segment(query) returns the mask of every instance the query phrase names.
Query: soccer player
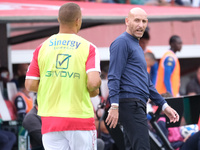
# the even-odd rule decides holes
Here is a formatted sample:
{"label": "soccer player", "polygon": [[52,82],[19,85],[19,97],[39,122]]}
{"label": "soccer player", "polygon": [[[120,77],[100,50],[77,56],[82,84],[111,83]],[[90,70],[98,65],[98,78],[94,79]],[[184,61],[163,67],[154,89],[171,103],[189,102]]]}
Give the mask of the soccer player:
{"label": "soccer player", "polygon": [[180,37],[176,35],[172,35],[169,41],[170,46],[170,50],[167,51],[162,57],[159,64],[157,77],[156,86],[157,91],[161,94],[164,93],[168,92],[172,94],[175,98],[176,97],[179,95],[180,79],[180,64],[178,59],[175,53],[181,51],[182,45],[182,41]]}
{"label": "soccer player", "polygon": [[41,117],[42,123],[43,144],[45,149],[52,150],[63,150],[70,149],[81,150],[92,149],[96,150],[96,137],[97,139],[94,117],[93,106],[89,97],[96,96],[99,92],[99,88],[101,83],[100,74],[100,60],[98,51],[95,45],[77,35],[77,34],[81,27],[82,21],[82,16],[80,6],[74,3],[66,3],[60,7],[58,16],[59,28],[59,33],[52,36],[45,41],[35,50],[33,58],[26,76],[26,88],[31,91],[37,92],[38,108],[38,113]]}

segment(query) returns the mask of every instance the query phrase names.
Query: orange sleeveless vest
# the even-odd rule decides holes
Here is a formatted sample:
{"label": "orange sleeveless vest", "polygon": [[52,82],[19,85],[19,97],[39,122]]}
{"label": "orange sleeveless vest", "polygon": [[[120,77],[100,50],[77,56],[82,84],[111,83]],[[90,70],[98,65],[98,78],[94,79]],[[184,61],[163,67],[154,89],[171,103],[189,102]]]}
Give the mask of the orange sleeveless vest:
{"label": "orange sleeveless vest", "polygon": [[160,94],[168,92],[167,91],[167,90],[164,83],[164,62],[166,58],[166,57],[171,56],[175,61],[175,67],[171,75],[170,82],[171,83],[172,95],[175,97],[179,95],[180,79],[180,65],[179,61],[177,57],[173,51],[170,50],[166,52],[161,59],[159,64],[158,73],[156,84],[156,88],[157,90]]}
{"label": "orange sleeveless vest", "polygon": [[17,98],[17,96],[21,96],[25,102],[26,106],[26,113],[28,113],[33,107],[33,101],[31,97],[27,97],[24,93],[20,92],[18,92],[16,96]]}

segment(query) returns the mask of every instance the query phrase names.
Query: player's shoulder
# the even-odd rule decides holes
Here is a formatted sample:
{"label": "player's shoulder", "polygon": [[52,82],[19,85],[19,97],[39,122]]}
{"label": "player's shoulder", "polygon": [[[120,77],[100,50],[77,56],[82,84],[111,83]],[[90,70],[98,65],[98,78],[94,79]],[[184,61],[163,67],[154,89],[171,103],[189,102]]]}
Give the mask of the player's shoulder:
{"label": "player's shoulder", "polygon": [[129,43],[127,37],[123,34],[119,35],[111,44],[111,48],[112,46],[116,47],[117,46],[118,47],[125,46]]}
{"label": "player's shoulder", "polygon": [[170,50],[169,50],[166,52],[165,53],[162,58],[166,61],[172,62],[175,61],[175,57],[176,57],[174,53]]}
{"label": "player's shoulder", "polygon": [[171,62],[175,61],[173,56],[167,56],[165,59],[166,61]]}
{"label": "player's shoulder", "polygon": [[41,49],[46,45],[47,45],[48,41],[49,43],[50,37],[44,41],[37,46],[35,50],[36,53],[37,51],[37,55]]}
{"label": "player's shoulder", "polygon": [[126,34],[127,33],[122,33],[122,34],[118,36],[115,40],[116,41],[126,41],[128,38]]}
{"label": "player's shoulder", "polygon": [[164,63],[166,66],[173,67],[175,65],[175,61],[173,57],[171,56],[167,56],[165,59]]}
{"label": "player's shoulder", "polygon": [[44,41],[40,44],[41,47],[49,43],[52,39],[56,39],[56,36],[59,34],[54,34],[49,37]]}
{"label": "player's shoulder", "polygon": [[84,42],[86,43],[91,47],[96,50],[97,48],[97,46],[91,42],[84,38],[80,36],[79,36],[83,41]]}
{"label": "player's shoulder", "polygon": [[94,47],[95,48],[97,48],[96,45],[93,44],[93,43],[86,39],[78,35],[77,36],[76,34],[77,38],[79,38],[79,40],[85,43]]}

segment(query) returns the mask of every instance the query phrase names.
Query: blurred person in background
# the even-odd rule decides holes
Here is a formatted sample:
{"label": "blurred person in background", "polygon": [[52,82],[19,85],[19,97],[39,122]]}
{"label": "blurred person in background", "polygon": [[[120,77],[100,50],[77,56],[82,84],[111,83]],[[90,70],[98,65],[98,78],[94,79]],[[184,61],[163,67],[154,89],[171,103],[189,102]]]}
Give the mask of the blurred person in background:
{"label": "blurred person in background", "polygon": [[19,88],[19,92],[15,95],[14,102],[15,107],[17,112],[17,120],[21,122],[22,122],[25,116],[33,107],[33,100],[29,95],[29,91],[26,90],[25,85],[25,76],[23,75],[24,76],[20,76],[18,79]]}
{"label": "blurred person in background", "polygon": [[13,68],[14,76],[12,80],[11,78],[11,82],[15,82],[15,83],[18,89],[19,87],[18,78],[21,76],[25,76],[28,69],[29,64],[16,64],[18,65],[14,65]]}
{"label": "blurred person in background", "polygon": [[10,79],[9,80],[10,75],[9,77],[9,71],[7,67],[0,67],[0,80],[3,84],[3,87],[6,88],[7,81],[8,83]]}
{"label": "blurred person in background", "polygon": [[186,94],[189,95],[193,95],[200,94],[200,64],[197,69],[197,71],[195,77],[189,81],[189,83],[187,85],[186,90]]}
{"label": "blurred person in background", "polygon": [[32,150],[44,150],[44,148],[42,142],[41,125],[42,125],[41,118],[41,117],[37,115],[38,109],[37,98],[34,103],[34,107],[30,110],[31,111],[27,113],[24,119],[22,124],[24,128],[28,131],[30,137],[30,141]]}
{"label": "blurred person in background", "polygon": [[1,130],[0,128],[0,150],[12,150],[13,146],[15,143],[16,142],[16,138],[15,134],[9,131]]}
{"label": "blurred person in background", "polygon": [[167,128],[166,125],[166,118],[163,117],[159,119],[157,123],[160,128],[171,144],[172,147],[177,150],[200,150],[200,131],[196,132],[185,137],[182,136],[180,130],[181,132],[180,127],[173,127]]}
{"label": "blurred person in background", "polygon": [[109,132],[109,127],[107,130],[107,126],[104,121],[104,117],[109,106],[110,106],[108,100],[108,94],[109,92],[107,84],[108,80],[107,77],[108,73],[109,65],[105,65],[105,66],[101,68],[101,77],[102,81],[99,94],[100,102],[97,107],[96,112],[96,118],[98,122],[97,133],[98,131],[98,137],[102,139],[104,142],[105,143],[104,150],[110,150],[113,146],[114,148],[114,143],[115,143],[111,136]]}
{"label": "blurred person in background", "polygon": [[176,52],[180,52],[182,48],[182,41],[180,37],[176,35],[172,35],[174,36],[171,36],[169,41],[170,49],[166,52],[164,54],[160,60],[158,70],[156,85],[156,88],[157,90],[160,94],[168,92],[172,94],[175,97],[179,96],[180,80],[180,64],[178,59],[176,55],[175,54]]}
{"label": "blurred person in background", "polygon": [[[158,120],[157,123],[163,133],[169,141],[172,147],[176,150],[200,150],[200,132],[198,128],[193,129],[193,127],[198,125],[194,124],[190,124],[189,126],[185,125],[187,126],[169,127],[167,127],[166,124],[166,118],[161,116]],[[160,94],[165,98],[173,97],[168,91],[167,93]],[[158,139],[162,144],[162,140],[161,140],[158,135]],[[185,128],[188,127],[188,129]]]}
{"label": "blurred person in background", "polygon": [[[158,63],[153,53],[151,52],[146,52],[145,54],[144,52],[146,62],[147,64],[147,70],[150,75],[151,80],[155,87],[157,77],[158,65]],[[148,68],[150,68],[150,71],[148,71]]]}
{"label": "blurred person in background", "polygon": [[184,4],[185,3],[181,0],[115,0],[117,4],[118,3],[125,3],[129,4],[142,5],[154,5],[158,6],[156,5],[161,6],[175,6],[173,5],[183,6]]}
{"label": "blurred person in background", "polygon": [[[147,25],[146,31],[145,29],[143,36],[142,36],[139,41],[139,45],[140,45],[144,52],[144,53],[148,52],[151,53],[153,52],[149,49],[147,47],[150,40],[149,29]],[[151,67],[149,66],[147,66],[147,70],[149,74],[150,73]]]}
{"label": "blurred person in background", "polygon": [[153,53],[150,49],[147,48],[149,42],[150,40],[149,29],[148,26],[144,33],[142,37],[140,38],[139,43],[144,52],[145,53],[149,53],[144,56],[146,56],[145,59],[147,63],[147,70],[150,75],[151,80],[155,87],[155,85],[157,76],[158,64],[158,63]]}
{"label": "blurred person in background", "polygon": [[7,67],[0,67],[0,83],[1,85],[0,90],[2,90],[3,98],[6,100],[8,100],[7,87],[7,82],[11,81],[10,80],[10,76],[9,71]]}
{"label": "blurred person in background", "polygon": [[151,50],[146,47],[148,46],[150,39],[149,30],[148,26],[147,28],[144,32],[143,36],[140,38],[139,43],[145,54],[145,52],[153,52]]}

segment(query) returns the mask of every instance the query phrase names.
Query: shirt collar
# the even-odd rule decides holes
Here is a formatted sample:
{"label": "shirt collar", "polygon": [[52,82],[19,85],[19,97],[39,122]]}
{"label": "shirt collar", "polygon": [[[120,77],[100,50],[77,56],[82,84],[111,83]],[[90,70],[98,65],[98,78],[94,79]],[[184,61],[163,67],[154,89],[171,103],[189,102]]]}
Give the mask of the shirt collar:
{"label": "shirt collar", "polygon": [[136,42],[140,43],[139,42],[139,40],[135,37],[126,32],[125,33],[126,35],[130,37],[130,38]]}

